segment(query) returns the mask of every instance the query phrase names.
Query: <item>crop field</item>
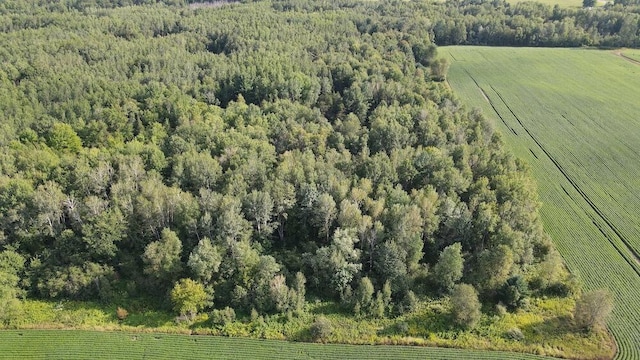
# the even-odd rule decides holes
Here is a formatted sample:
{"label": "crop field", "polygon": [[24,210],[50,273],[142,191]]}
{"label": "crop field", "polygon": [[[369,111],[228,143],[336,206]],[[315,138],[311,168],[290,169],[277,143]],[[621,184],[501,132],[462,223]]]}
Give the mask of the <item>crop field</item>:
{"label": "crop field", "polygon": [[0,331],[0,341],[4,350],[0,353],[0,359],[195,359],[369,359],[472,359],[476,360],[493,359],[545,359],[532,355],[485,351],[398,346],[337,345],[296,343],[272,340],[263,340],[206,336],[169,335],[165,334],[136,334],[116,332],[102,332],[71,330],[22,330],[18,331]]}
{"label": "crop field", "polygon": [[[450,59],[449,84],[469,108],[478,107],[492,120],[508,145],[517,156],[527,161],[538,184],[540,199],[543,203],[541,214],[547,231],[553,238],[571,271],[579,274],[587,289],[609,288],[615,297],[615,308],[608,326],[618,343],[618,359],[640,359],[640,225],[640,109],[640,64],[620,56],[620,52],[577,49],[488,48],[482,47],[448,47],[439,49]],[[640,52],[624,50],[628,57],[638,57]]]}

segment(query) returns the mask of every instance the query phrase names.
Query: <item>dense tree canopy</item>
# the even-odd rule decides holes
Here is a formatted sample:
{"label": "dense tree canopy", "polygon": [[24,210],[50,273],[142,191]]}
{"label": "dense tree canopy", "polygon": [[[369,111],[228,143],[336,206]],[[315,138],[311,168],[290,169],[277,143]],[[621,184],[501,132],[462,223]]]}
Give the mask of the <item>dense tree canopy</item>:
{"label": "dense tree canopy", "polygon": [[[108,299],[114,296],[166,295],[173,287],[179,312],[199,310],[200,306],[183,306],[187,278],[197,281],[198,298],[215,294],[215,306],[269,312],[303,309],[305,294],[336,300],[379,317],[396,304],[415,302],[414,291],[451,291],[460,280],[471,284],[490,300],[513,276],[538,273],[553,247],[538,218],[535,190],[524,164],[505,151],[500,137],[480,114],[463,109],[445,82],[447,60],[439,59],[434,43],[494,43],[504,33],[503,44],[565,45],[572,37],[557,30],[561,26],[602,44],[622,39],[621,32],[589,31],[581,17],[615,16],[619,13],[554,10],[528,3],[512,7],[500,2],[445,4],[393,2],[321,2],[280,1],[193,8],[182,2],[124,1],[5,1],[0,4],[0,179],[0,248],[7,265],[0,266],[3,308],[23,290],[43,298]],[[619,24],[623,28],[638,15],[631,11]],[[534,28],[549,32],[527,41]],[[557,279],[546,271],[545,279]]]}

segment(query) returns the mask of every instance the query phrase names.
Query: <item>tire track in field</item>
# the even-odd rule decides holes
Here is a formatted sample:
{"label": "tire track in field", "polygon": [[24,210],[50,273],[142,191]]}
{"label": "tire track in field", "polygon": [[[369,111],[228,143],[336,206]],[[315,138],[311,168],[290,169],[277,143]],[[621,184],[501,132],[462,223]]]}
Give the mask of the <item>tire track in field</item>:
{"label": "tire track in field", "polygon": [[[594,220],[596,220],[591,214],[587,214],[591,219],[593,223],[600,231],[622,257],[631,267],[638,276],[640,276],[640,256],[633,248],[628,241],[619,230],[598,207],[581,187],[573,180],[569,174],[533,134],[529,130],[518,117],[501,95],[492,85],[492,89],[519,124],[540,149],[549,159],[571,185],[581,196],[589,206],[609,228],[619,238],[633,258],[633,260],[629,259],[625,254],[624,249],[621,249],[619,244],[610,237],[606,235],[601,226]],[[493,110],[497,112],[492,103]]]}
{"label": "tire track in field", "polygon": [[510,126],[508,125],[506,121],[501,115],[495,106],[486,93],[479,84],[473,76],[465,69],[465,71],[467,74],[478,88],[481,93],[486,101],[488,102],[493,109],[496,114],[507,128],[511,130],[514,134],[514,135],[518,136],[517,132]]}
{"label": "tire track in field", "polygon": [[627,61],[636,65],[640,65],[640,61],[623,54],[622,51],[615,51],[614,53],[615,55],[620,57]]}

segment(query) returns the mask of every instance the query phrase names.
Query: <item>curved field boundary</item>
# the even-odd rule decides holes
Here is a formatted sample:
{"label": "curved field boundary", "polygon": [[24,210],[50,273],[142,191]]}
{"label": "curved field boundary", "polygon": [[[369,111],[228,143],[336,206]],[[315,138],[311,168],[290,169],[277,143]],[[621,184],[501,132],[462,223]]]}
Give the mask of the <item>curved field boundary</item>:
{"label": "curved field boundary", "polygon": [[528,162],[537,181],[542,203],[541,214],[546,230],[552,237],[570,269],[581,276],[586,289],[609,288],[614,295],[615,305],[609,327],[618,345],[617,359],[640,359],[640,265],[637,258],[640,248],[640,105],[637,99],[640,92],[640,67],[606,51],[567,49],[496,48],[476,47],[448,47],[439,49],[452,55],[448,80],[455,92],[470,107],[479,107],[494,123],[513,152]]}
{"label": "curved field boundary", "polygon": [[324,360],[341,359],[446,359],[455,360],[459,359],[480,360],[511,359],[533,360],[546,358],[533,355],[488,351],[400,346],[378,346],[296,343],[283,341],[220,337],[158,334],[141,334],[71,330],[13,330],[0,332],[0,359],[62,359],[66,360],[81,359],[133,359],[220,359],[239,360],[270,359],[320,359]]}

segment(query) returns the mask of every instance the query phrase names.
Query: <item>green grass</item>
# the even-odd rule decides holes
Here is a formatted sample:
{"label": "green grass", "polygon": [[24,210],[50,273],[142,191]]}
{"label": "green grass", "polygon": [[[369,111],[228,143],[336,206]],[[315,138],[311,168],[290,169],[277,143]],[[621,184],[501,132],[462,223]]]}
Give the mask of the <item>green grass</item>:
{"label": "green grass", "polygon": [[619,346],[618,359],[640,359],[640,264],[632,252],[640,253],[640,151],[640,66],[624,59],[609,51],[578,49],[489,48],[483,47],[449,47],[440,49],[452,61],[448,79],[455,92],[470,107],[478,107],[493,121],[512,151],[529,163],[538,185],[542,206],[541,213],[545,226],[572,271],[580,274],[587,289],[609,288],[615,295],[615,307],[609,326]]}
{"label": "green grass", "polygon": [[206,336],[192,336],[161,334],[135,334],[116,332],[33,330],[0,331],[0,341],[4,350],[0,353],[0,359],[202,359],[365,359],[469,359],[473,360],[494,359],[544,359],[534,355],[526,355],[498,352],[400,346],[386,346],[311,344],[280,341]]}
{"label": "green grass", "polygon": [[640,62],[640,49],[625,49],[621,51],[622,54],[628,58]]}

